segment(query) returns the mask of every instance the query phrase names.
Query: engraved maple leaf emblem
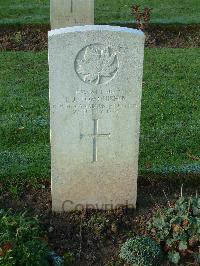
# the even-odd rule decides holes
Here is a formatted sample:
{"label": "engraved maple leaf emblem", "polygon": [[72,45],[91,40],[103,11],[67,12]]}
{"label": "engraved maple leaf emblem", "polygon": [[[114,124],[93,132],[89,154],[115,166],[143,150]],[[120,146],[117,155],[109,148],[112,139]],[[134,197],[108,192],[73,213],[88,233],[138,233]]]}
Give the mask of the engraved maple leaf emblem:
{"label": "engraved maple leaf emblem", "polygon": [[82,59],[81,60],[77,60],[77,67],[76,71],[82,78],[85,82],[97,85],[101,83],[101,79],[106,77],[111,78],[113,77],[116,72],[118,68],[117,58],[116,53],[111,52],[111,51],[108,47],[104,48],[100,47],[96,47],[88,46],[85,51]]}

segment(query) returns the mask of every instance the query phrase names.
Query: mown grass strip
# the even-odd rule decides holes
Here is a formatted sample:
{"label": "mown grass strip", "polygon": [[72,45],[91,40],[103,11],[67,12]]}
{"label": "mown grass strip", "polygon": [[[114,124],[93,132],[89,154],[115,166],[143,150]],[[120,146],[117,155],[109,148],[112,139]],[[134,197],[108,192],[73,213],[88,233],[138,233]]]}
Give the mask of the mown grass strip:
{"label": "mown grass strip", "polygon": [[[199,68],[200,60],[198,47],[190,49],[146,49],[145,54],[144,79],[141,124],[140,149],[140,158],[139,162],[140,172],[145,173],[200,173],[199,143],[200,135],[200,114],[199,110],[200,102],[200,93]],[[0,110],[1,123],[0,138],[0,179],[12,185],[27,181],[35,183],[42,178],[50,178],[49,112],[48,101],[48,75],[47,52],[36,53],[26,52],[5,52],[0,54],[0,97],[1,101]]]}
{"label": "mown grass strip", "polygon": [[[146,7],[153,8],[152,12],[152,16],[151,23],[161,23],[174,24],[178,23],[185,24],[196,24],[200,23],[200,4],[199,0],[184,0],[180,1],[174,0],[136,0],[138,1],[130,0],[95,0],[95,24],[106,24],[120,22],[122,23],[127,22],[134,22],[134,18],[132,17],[130,9],[131,5],[136,4],[141,5],[142,8]],[[0,25],[11,24],[49,24],[49,0],[0,0]]]}

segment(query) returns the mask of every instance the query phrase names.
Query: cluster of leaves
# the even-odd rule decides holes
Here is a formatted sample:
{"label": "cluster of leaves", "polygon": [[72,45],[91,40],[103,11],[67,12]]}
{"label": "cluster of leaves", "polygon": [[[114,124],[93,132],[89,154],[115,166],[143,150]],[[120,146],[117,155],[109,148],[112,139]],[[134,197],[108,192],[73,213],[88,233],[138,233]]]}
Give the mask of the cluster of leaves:
{"label": "cluster of leaves", "polygon": [[150,21],[151,17],[151,13],[152,9],[146,7],[142,10],[141,11],[140,5],[132,5],[131,8],[132,15],[133,15],[137,24],[138,28],[138,29],[143,30],[144,30],[146,26],[147,26]]}
{"label": "cluster of leaves", "polygon": [[95,214],[91,216],[90,220],[84,223],[84,226],[87,231],[89,230],[93,234],[94,238],[99,239],[100,239],[104,238],[106,234],[108,229],[110,226],[109,221],[106,217],[96,214]]}
{"label": "cluster of leaves", "polygon": [[168,253],[169,260],[173,263],[178,264],[182,257],[193,257],[197,263],[200,263],[200,252],[199,248],[200,244],[200,197],[192,197],[188,198],[180,197],[175,203],[174,205],[170,205],[169,208],[162,210],[155,214],[150,223],[148,229],[153,237],[155,239],[164,246],[164,251]]}
{"label": "cluster of leaves", "polygon": [[75,257],[73,253],[69,252],[66,252],[64,255],[64,266],[70,266],[74,265],[75,261]]}
{"label": "cluster of leaves", "polygon": [[43,237],[42,232],[40,229],[38,222],[36,218],[29,218],[24,214],[12,214],[11,211],[7,211],[0,210],[0,265],[7,266],[14,265],[18,265],[22,266],[24,265],[29,266],[36,265],[49,265],[48,259],[49,249],[47,243]]}
{"label": "cluster of leaves", "polygon": [[163,253],[160,246],[153,240],[151,238],[142,236],[136,236],[138,237],[128,239],[121,247],[120,256],[123,259],[128,263],[132,265],[143,266],[153,266],[160,265],[161,262],[163,258]]}

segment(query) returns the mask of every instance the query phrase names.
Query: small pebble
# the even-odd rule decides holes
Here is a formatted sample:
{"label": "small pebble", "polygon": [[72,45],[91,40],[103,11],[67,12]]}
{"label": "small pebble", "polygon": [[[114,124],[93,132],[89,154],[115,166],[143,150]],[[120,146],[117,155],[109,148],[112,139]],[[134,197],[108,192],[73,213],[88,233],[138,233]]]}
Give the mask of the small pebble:
{"label": "small pebble", "polygon": [[49,233],[51,233],[55,230],[54,229],[51,225],[48,230]]}

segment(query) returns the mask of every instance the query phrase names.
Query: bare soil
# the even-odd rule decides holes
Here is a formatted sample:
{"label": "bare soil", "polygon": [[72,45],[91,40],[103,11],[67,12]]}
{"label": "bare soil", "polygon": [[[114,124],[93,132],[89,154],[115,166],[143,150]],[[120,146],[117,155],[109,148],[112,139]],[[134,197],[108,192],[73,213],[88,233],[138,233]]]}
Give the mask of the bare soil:
{"label": "bare soil", "polygon": [[[200,47],[200,25],[149,25],[145,31],[146,37],[146,42],[145,46],[151,48],[160,47],[177,48],[181,48]],[[38,51],[47,50],[48,42],[47,34],[50,26],[36,26],[29,25],[25,26],[20,26],[16,27],[10,26],[0,27],[0,51]],[[120,25],[125,26],[132,28],[136,28],[136,25],[131,24],[127,25]]]}
{"label": "bare soil", "polygon": [[[26,211],[31,216],[37,216],[46,232],[51,248],[61,255],[68,251],[73,252],[76,256],[76,261],[75,265],[94,265],[98,266],[103,265],[111,265],[119,259],[118,255],[121,244],[129,237],[138,234],[145,234],[147,221],[151,218],[153,213],[158,210],[161,206],[166,206],[168,201],[175,200],[180,194],[180,187],[174,186],[175,184],[167,181],[157,182],[139,182],[138,201],[137,210],[129,209],[121,209],[110,211],[88,210],[80,212],[75,212],[59,214],[51,212],[51,202],[50,183],[47,181],[41,184],[38,188],[34,188],[29,185],[25,187],[23,192],[18,198],[14,198],[8,193],[3,193],[0,197],[0,208],[11,208],[18,212],[22,212]],[[185,195],[195,194],[197,187],[195,189],[188,187],[183,190]]]}

